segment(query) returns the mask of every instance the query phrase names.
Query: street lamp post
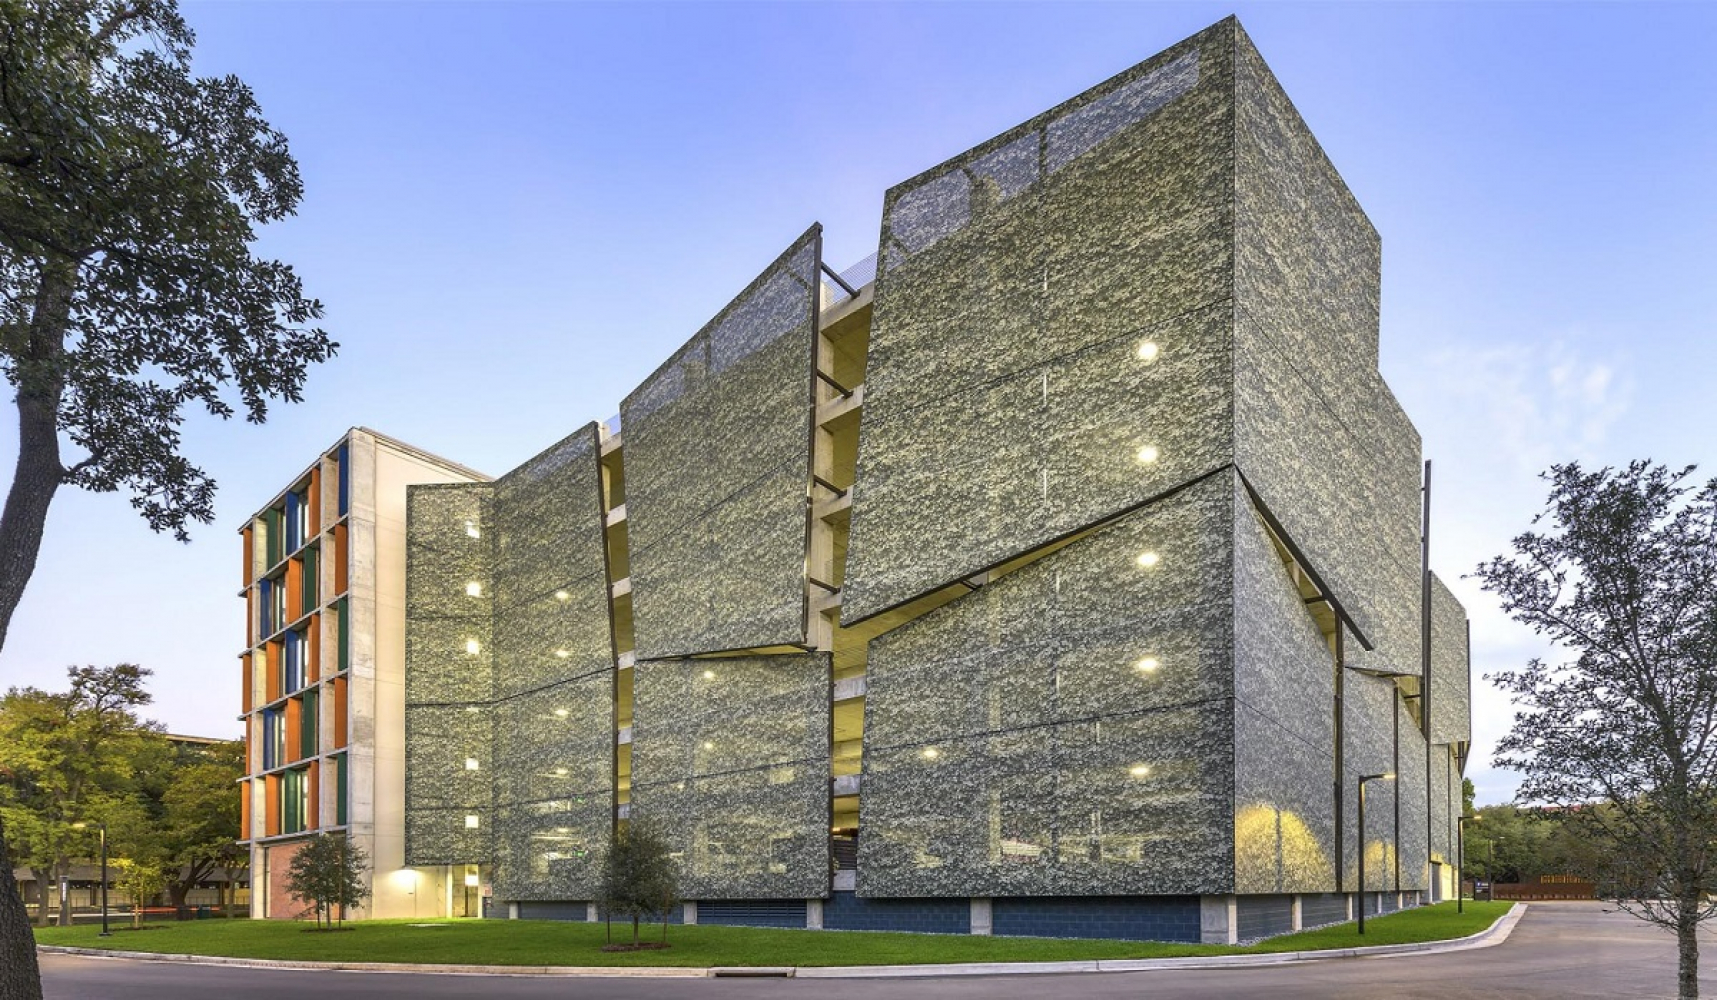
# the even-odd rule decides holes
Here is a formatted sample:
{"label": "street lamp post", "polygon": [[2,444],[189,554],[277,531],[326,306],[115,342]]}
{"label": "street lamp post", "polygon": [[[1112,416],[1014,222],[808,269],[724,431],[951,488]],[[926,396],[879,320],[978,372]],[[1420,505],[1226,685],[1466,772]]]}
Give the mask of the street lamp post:
{"label": "street lamp post", "polygon": [[1358,934],[1365,934],[1365,893],[1366,889],[1365,868],[1366,838],[1365,833],[1365,787],[1368,782],[1375,780],[1393,780],[1396,776],[1391,771],[1359,777],[1357,787],[1358,857]]}
{"label": "street lamp post", "polygon": [[[111,937],[109,927],[108,888],[108,852],[105,822],[97,822],[93,824],[98,828],[100,837],[101,875],[101,904],[102,928],[99,937]],[[76,829],[86,829],[90,824],[85,822],[71,824]]]}
{"label": "street lamp post", "polygon": [[1466,823],[1479,821],[1480,817],[1475,814],[1458,817],[1457,835],[1456,870],[1457,912],[1464,912],[1464,894],[1462,890],[1462,884],[1464,877],[1464,831]]}

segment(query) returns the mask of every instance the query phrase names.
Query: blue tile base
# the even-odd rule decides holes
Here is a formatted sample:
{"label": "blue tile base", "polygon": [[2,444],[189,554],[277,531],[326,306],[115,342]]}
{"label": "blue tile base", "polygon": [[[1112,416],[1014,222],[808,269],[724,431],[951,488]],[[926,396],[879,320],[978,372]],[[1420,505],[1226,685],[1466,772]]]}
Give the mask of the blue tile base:
{"label": "blue tile base", "polygon": [[992,901],[992,933],[998,936],[1070,937],[1193,942],[1200,941],[1200,900],[1199,896],[1094,897],[1039,897],[997,898]]}
{"label": "blue tile base", "polygon": [[830,930],[903,931],[924,933],[965,934],[970,932],[970,902],[962,898],[860,898],[852,891],[837,891],[823,903],[823,928]]}

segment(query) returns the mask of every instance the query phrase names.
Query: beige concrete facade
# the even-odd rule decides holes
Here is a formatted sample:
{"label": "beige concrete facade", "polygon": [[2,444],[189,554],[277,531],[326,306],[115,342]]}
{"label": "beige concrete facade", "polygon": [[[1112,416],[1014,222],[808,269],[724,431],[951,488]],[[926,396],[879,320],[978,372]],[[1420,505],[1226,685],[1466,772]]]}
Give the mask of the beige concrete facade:
{"label": "beige concrete facade", "polygon": [[284,872],[298,846],[318,832],[343,832],[370,858],[369,899],[351,918],[477,915],[477,890],[465,869],[404,867],[404,639],[407,487],[413,484],[485,481],[484,475],[364,428],[354,428],[328,449],[242,527],[245,556],[246,649],[241,658],[249,772],[240,789],[245,799],[244,839],[251,849],[254,918],[294,918],[304,906],[285,892]]}

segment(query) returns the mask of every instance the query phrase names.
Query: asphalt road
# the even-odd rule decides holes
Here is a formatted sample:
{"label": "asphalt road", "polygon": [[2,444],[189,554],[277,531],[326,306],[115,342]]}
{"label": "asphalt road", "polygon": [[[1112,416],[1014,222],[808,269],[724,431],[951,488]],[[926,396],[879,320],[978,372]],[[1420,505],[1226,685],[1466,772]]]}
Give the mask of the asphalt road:
{"label": "asphalt road", "polygon": [[[1591,902],[1533,904],[1506,944],[1490,948],[1429,956],[1323,961],[1248,969],[883,980],[653,980],[460,976],[239,969],[53,955],[41,956],[49,1000],[295,1000],[342,997],[424,1000],[444,998],[534,998],[623,1000],[832,997],[880,1000],[951,998],[958,1000],[1052,1000],[1063,997],[1120,998],[1302,998],[1306,1000],[1430,998],[1452,1000],[1479,998],[1673,998],[1676,964],[1673,938],[1667,933]],[[1702,993],[1717,997],[1717,938],[1709,937]]]}

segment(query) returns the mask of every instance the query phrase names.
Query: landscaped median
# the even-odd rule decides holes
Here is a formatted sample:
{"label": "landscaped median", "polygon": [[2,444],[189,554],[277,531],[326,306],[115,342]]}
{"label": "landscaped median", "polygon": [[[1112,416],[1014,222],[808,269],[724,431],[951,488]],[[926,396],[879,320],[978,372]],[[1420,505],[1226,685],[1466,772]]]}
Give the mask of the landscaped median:
{"label": "landscaped median", "polygon": [[[696,969],[751,967],[797,968],[1018,963],[1055,963],[1258,955],[1447,941],[1481,933],[1510,911],[1510,902],[1469,902],[1460,914],[1451,902],[1368,919],[1364,937],[1351,923],[1272,938],[1249,947],[1104,940],[987,937],[876,932],[812,931],[705,925],[669,927],[667,951],[603,952],[604,925],[546,921],[371,921],[349,924],[344,932],[315,932],[302,923],[238,920],[184,922],[116,931],[111,938],[101,939],[95,926],[36,929],[39,945],[157,954],[303,962],[456,966],[643,969],[649,967]],[[630,940],[630,925],[614,924],[616,940]],[[648,939],[659,937],[659,927],[646,928]]]}

